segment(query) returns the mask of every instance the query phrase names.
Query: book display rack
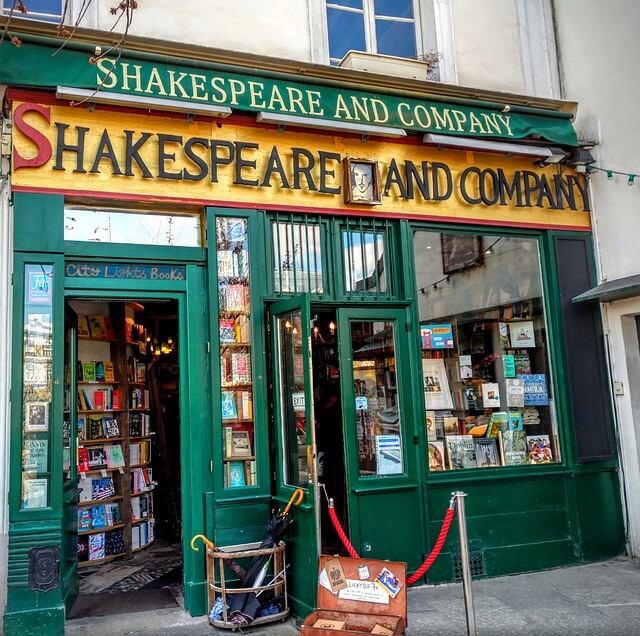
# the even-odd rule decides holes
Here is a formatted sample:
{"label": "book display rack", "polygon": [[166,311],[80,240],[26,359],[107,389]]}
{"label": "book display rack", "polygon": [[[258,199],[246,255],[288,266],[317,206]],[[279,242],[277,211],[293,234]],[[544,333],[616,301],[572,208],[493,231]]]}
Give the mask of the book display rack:
{"label": "book display rack", "polygon": [[529,302],[501,306],[469,316],[456,316],[437,324],[422,324],[423,375],[429,457],[429,467],[431,471],[554,463],[561,460],[547,380],[549,363],[545,356],[546,346],[542,308]]}
{"label": "book display rack", "polygon": [[147,379],[148,375],[147,332],[142,322],[141,307],[134,303],[108,302],[75,302],[78,313],[77,408],[77,467],[80,496],[78,504],[78,560],[80,566],[100,563],[119,557],[130,557],[132,553],[151,544],[154,539],[153,494],[154,483],[151,462],[151,417]]}
{"label": "book display rack", "polygon": [[254,440],[254,427],[250,307],[249,262],[247,239],[247,220],[222,216],[216,220],[217,269],[219,302],[219,331],[222,423],[222,440],[225,487],[232,488],[256,485],[256,464]]}

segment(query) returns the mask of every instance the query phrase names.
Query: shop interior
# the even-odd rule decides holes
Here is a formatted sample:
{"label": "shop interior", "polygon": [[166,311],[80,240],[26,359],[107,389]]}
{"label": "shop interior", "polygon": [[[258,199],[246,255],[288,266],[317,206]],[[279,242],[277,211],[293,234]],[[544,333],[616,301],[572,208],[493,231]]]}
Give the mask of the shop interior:
{"label": "shop interior", "polygon": [[182,605],[183,562],[181,548],[180,382],[177,301],[156,300],[73,299],[68,304],[79,320],[76,361],[66,361],[68,367],[76,369],[77,395],[77,448],[79,499],[77,524],[79,595],[68,616],[74,618],[160,609]]}

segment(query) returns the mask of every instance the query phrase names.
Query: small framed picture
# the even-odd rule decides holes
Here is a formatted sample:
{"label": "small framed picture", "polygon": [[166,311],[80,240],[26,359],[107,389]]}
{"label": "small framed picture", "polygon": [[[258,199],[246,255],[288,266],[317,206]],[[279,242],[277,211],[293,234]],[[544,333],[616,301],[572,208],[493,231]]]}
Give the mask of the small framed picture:
{"label": "small framed picture", "polygon": [[49,429],[49,404],[46,402],[29,402],[25,404],[25,417],[24,428],[25,432],[47,432]]}
{"label": "small framed picture", "polygon": [[513,348],[535,348],[535,333],[533,321],[518,321],[509,323],[510,339],[512,349]]}
{"label": "small framed picture", "polygon": [[380,172],[379,166],[377,161],[365,159],[346,158],[343,160],[344,180],[344,194],[346,203],[351,203],[369,205],[381,204]]}
{"label": "small framed picture", "polygon": [[465,234],[443,234],[441,236],[441,242],[443,274],[451,274],[478,265],[482,262],[482,237],[477,235]]}

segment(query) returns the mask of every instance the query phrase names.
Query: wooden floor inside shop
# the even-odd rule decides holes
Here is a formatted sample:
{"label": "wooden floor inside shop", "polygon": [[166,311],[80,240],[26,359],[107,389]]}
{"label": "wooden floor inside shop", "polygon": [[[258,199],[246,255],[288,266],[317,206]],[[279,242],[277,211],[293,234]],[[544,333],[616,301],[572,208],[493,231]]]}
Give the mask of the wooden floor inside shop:
{"label": "wooden floor inside shop", "polygon": [[93,567],[89,566],[80,570],[79,596],[67,618],[71,619],[146,611],[175,607],[184,607],[183,598],[183,564],[180,544],[157,540],[148,548],[134,554],[131,560],[118,560]]}

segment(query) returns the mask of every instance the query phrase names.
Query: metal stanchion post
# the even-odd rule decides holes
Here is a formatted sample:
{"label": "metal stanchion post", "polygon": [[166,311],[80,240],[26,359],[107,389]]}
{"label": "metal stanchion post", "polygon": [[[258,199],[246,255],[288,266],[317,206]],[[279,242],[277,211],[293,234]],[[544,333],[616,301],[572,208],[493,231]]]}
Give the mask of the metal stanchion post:
{"label": "metal stanchion post", "polygon": [[472,583],[466,522],[466,518],[464,498],[467,494],[461,491],[452,492],[452,496],[456,498],[459,535],[464,596],[467,622],[468,636],[476,636],[474,604],[473,600]]}

